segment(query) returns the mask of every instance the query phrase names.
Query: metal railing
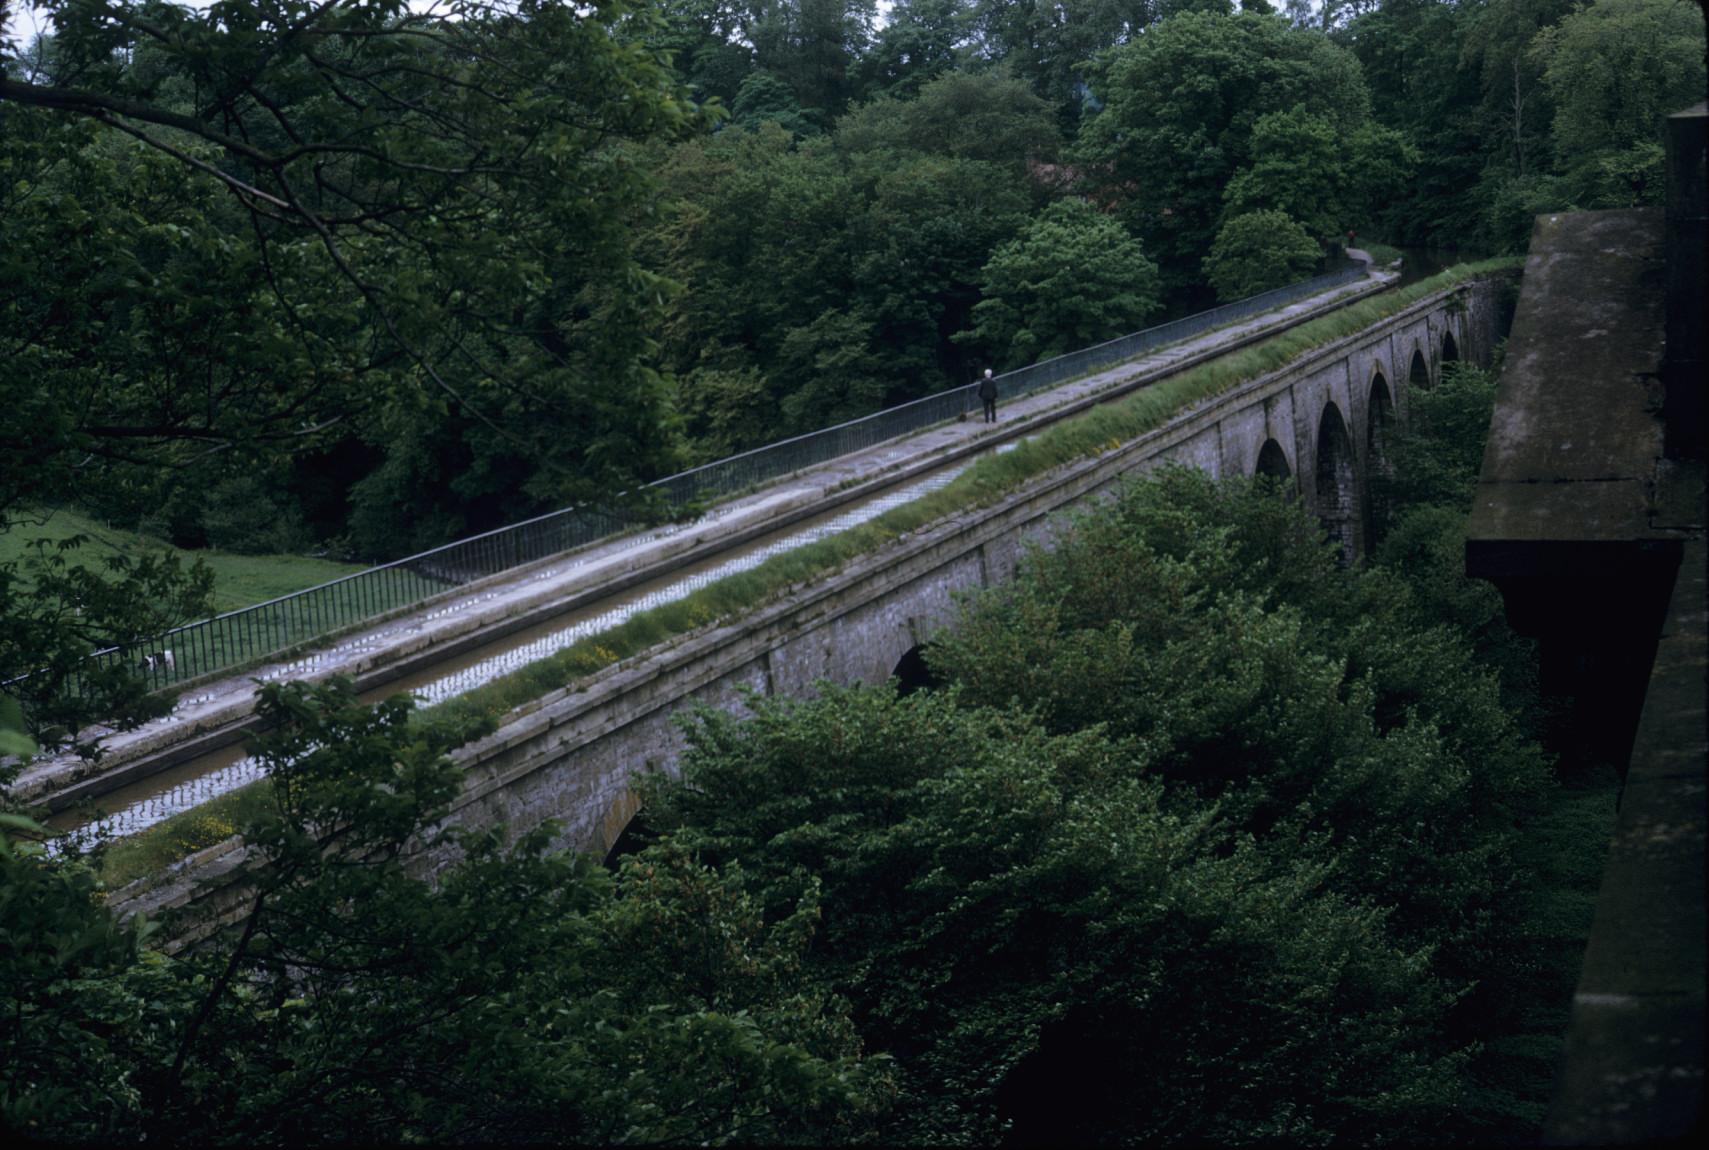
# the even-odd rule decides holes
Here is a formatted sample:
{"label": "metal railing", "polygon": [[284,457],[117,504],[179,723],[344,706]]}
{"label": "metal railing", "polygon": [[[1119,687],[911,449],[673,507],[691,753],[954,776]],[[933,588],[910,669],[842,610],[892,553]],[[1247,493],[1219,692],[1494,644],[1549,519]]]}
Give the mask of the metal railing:
{"label": "metal railing", "polygon": [[[672,508],[681,509],[707,498],[744,491],[763,482],[950,420],[979,408],[976,383],[957,387],[869,415],[738,454],[649,484],[662,491]],[[1005,401],[1029,395],[1159,348],[1363,278],[1366,264],[1353,261],[1324,274],[996,376],[1000,397]]]}
{"label": "metal railing", "polygon": [[[580,505],[501,528],[264,602],[191,623],[137,644],[98,650],[88,657],[92,672],[130,662],[153,690],[241,665],[421,602],[444,591],[598,541],[637,524],[633,516]],[[976,384],[968,384],[827,428],[748,451],[650,483],[672,510],[683,511],[827,461],[960,417],[977,407]],[[1159,348],[1363,278],[1364,264],[1350,264],[1325,274],[997,376],[1001,399],[1008,402]]]}

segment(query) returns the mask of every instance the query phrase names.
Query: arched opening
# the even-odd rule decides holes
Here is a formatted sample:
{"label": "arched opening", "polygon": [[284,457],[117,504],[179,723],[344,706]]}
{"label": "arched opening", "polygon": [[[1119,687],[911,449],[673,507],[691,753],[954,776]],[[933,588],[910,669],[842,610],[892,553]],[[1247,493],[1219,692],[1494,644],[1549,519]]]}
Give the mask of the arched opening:
{"label": "arched opening", "polygon": [[1389,457],[1389,449],[1395,420],[1393,402],[1384,376],[1378,371],[1372,382],[1367,406],[1366,443],[1367,496],[1366,503],[1366,547],[1373,550],[1378,546],[1386,526],[1388,507],[1388,484],[1393,474],[1393,464]]}
{"label": "arched opening", "polygon": [[1441,363],[1445,364],[1459,361],[1459,355],[1457,344],[1451,331],[1444,332]]}
{"label": "arched opening", "polygon": [[915,645],[902,656],[891,675],[897,682],[897,697],[905,697],[917,691],[935,689],[941,684],[926,662],[921,645]]}
{"label": "arched opening", "polygon": [[1292,473],[1284,451],[1276,440],[1272,438],[1266,440],[1259,452],[1254,474],[1254,479],[1266,479],[1274,482],[1279,489],[1291,494],[1294,486],[1291,481]]}
{"label": "arched opening", "polygon": [[603,863],[608,870],[615,871],[625,856],[636,853],[657,841],[659,834],[648,824],[646,809],[637,807],[622,830],[605,855]]}
{"label": "arched opening", "polygon": [[1325,406],[1318,428],[1316,455],[1316,480],[1317,514],[1324,530],[1338,547],[1342,565],[1350,564],[1358,552],[1357,527],[1357,505],[1353,451],[1345,422],[1334,402]]}
{"label": "arched opening", "polygon": [[1409,383],[1410,387],[1427,389],[1431,386],[1431,382],[1427,363],[1420,349],[1415,348],[1411,363],[1409,374]]}

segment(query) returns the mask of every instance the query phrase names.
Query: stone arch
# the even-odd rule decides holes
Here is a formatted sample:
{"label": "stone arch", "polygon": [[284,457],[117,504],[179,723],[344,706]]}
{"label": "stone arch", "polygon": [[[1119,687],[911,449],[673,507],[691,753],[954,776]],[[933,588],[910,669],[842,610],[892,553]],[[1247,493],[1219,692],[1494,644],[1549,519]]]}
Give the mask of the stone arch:
{"label": "stone arch", "polygon": [[1460,356],[1456,341],[1451,330],[1445,330],[1443,338],[1443,342],[1440,363],[1445,364],[1458,361]]}
{"label": "stone arch", "polygon": [[1325,531],[1338,546],[1342,564],[1350,564],[1359,552],[1358,507],[1354,451],[1346,424],[1335,402],[1327,402],[1320,418],[1316,440],[1316,514]]}
{"label": "stone arch", "polygon": [[1421,348],[1415,346],[1411,359],[1408,382],[1409,387],[1427,389],[1432,385],[1427,361]]}
{"label": "stone arch", "polygon": [[905,697],[917,691],[935,689],[939,684],[939,680],[932,672],[923,655],[923,644],[916,644],[903,654],[897,663],[891,677],[896,680],[898,697]]}
{"label": "stone arch", "polygon": [[1268,477],[1275,480],[1286,490],[1293,490],[1292,471],[1285,453],[1280,444],[1273,438],[1267,438],[1261,448],[1255,465],[1254,478]]}
{"label": "stone arch", "polygon": [[642,811],[638,793],[626,785],[604,812],[598,832],[600,841],[606,844],[602,854],[603,864],[609,869],[614,869],[623,856],[634,853],[648,845],[654,837]]}
{"label": "stone arch", "polygon": [[1390,452],[1396,419],[1393,398],[1383,373],[1379,369],[1372,378],[1366,410],[1366,461],[1367,495],[1365,503],[1365,544],[1368,549],[1374,549],[1380,541],[1387,514],[1387,482],[1394,473]]}

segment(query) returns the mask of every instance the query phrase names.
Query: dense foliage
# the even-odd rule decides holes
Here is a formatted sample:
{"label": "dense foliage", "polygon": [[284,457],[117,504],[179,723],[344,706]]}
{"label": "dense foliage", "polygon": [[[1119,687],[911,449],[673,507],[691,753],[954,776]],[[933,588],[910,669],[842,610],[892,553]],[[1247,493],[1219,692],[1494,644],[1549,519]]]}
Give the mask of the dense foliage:
{"label": "dense foliage", "polygon": [[[265,689],[272,802],[244,833],[266,860],[239,920],[215,945],[169,959],[108,918],[86,863],[0,843],[7,928],[0,966],[0,1098],[8,1125],[50,1138],[228,1141],[883,1142],[1401,1142],[1526,1136],[1522,1110],[1478,1081],[1478,1044],[1509,1022],[1535,973],[1517,936],[1532,884],[1517,848],[1549,785],[1542,758],[1501,705],[1491,604],[1461,593],[1454,611],[1424,592],[1444,571],[1341,570],[1311,520],[1268,489],[1167,469],[1078,520],[1010,584],[977,598],[927,655],[942,689],[899,698],[891,686],[830,689],[803,703],[755,703],[752,718],[701,714],[681,779],[648,784],[650,842],[611,875],[545,848],[546,831],[510,843],[500,829],[437,831],[461,780],[397,702],[362,708],[343,683]],[[443,864],[432,887],[401,866],[411,840]],[[1448,504],[1396,499],[1403,536]],[[1454,454],[1442,423],[1410,450]]]}
{"label": "dense foliage", "polygon": [[[175,957],[154,948],[149,924],[114,922],[89,860],[45,854],[30,820],[0,812],[0,1124],[34,1138],[130,1142],[1297,1142],[1525,1138],[1522,1105],[1489,1084],[1483,1043],[1520,1013],[1536,965],[1518,933],[1535,892],[1517,831],[1542,808],[1547,704],[1491,590],[1461,577],[1458,531],[1493,385],[1467,369],[1420,393],[1379,492],[1375,562],[1344,572],[1293,504],[1181,471],[1138,483],[982,599],[927,654],[942,689],[901,698],[878,686],[698,720],[683,778],[648,791],[654,841],[610,872],[499,829],[442,830],[460,779],[403,702],[359,708],[344,684],[263,691],[274,779],[247,839],[262,868],[230,931]],[[218,0],[44,0],[50,36],[0,42],[0,531],[64,505],[191,546],[389,556],[575,499],[614,500],[663,472],[887,405],[1306,274],[1349,233],[1408,244],[1519,249],[1536,211],[1658,202],[1661,116],[1703,97],[1703,23],[1680,0],[1243,0],[900,0],[880,26],[872,0]],[[165,707],[121,667],[63,691],[90,648],[131,644],[208,608],[207,570],[148,555],[98,563],[55,545],[0,566],[0,782],[35,745],[71,738],[95,713],[124,726]],[[439,869],[428,886],[405,866],[416,847]]]}
{"label": "dense foliage", "polygon": [[993,252],[982,274],[983,299],[973,308],[971,338],[991,348],[1000,366],[1014,368],[1098,343],[1141,328],[1143,320],[1157,308],[1157,270],[1138,244],[1117,222],[1081,201],[1069,200],[1056,203],[1029,223],[1017,238]]}
{"label": "dense foliage", "polygon": [[[626,214],[647,198],[648,180],[628,154],[639,142],[691,130],[705,121],[663,59],[643,41],[656,18],[622,1],[463,3],[424,13],[401,1],[218,3],[200,11],[162,2],[56,0],[43,5],[54,34],[27,46],[0,40],[0,393],[8,450],[0,455],[0,529],[64,503],[184,542],[256,550],[330,542],[365,556],[401,552],[572,498],[610,494],[676,462],[666,383],[649,359],[648,320],[663,288],[633,260]],[[44,620],[34,632],[4,628],[0,680],[56,664],[60,651],[131,643],[204,610],[206,579],[159,570],[112,571],[113,600],[150,604],[155,620],[113,610],[51,563],[0,572],[0,606],[7,620]],[[82,691],[92,713],[134,719],[124,681]],[[30,711],[39,735],[81,719]],[[61,674],[31,678],[31,694],[56,694]]]}
{"label": "dense foliage", "polygon": [[1302,225],[1282,211],[1256,210],[1233,216],[1220,228],[1203,265],[1204,276],[1221,301],[1235,300],[1294,282],[1317,261],[1319,248]]}
{"label": "dense foliage", "polygon": [[646,794],[651,827],[716,866],[737,864],[775,914],[815,889],[825,921],[809,962],[847,1000],[868,1043],[897,1057],[902,1099],[882,1135],[897,1142],[1086,1141],[1420,1140],[1474,1136],[1488,1118],[1467,1102],[1475,1038],[1525,974],[1508,951],[1526,877],[1512,862],[1517,837],[1550,786],[1542,755],[1509,715],[1484,654],[1393,571],[1343,572],[1297,505],[1188,471],[1166,471],[1077,522],[1048,552],[1032,553],[1017,580],[979,598],[926,655],[944,690],[899,698],[888,688],[828,689],[812,702],[757,703],[754,719],[702,715],[679,782],[657,781]]}
{"label": "dense foliage", "polygon": [[[265,858],[234,924],[213,943],[172,958],[147,946],[148,927],[114,922],[84,861],[48,857],[9,838],[28,824],[9,816],[0,846],[0,1126],[49,1141],[233,1144],[546,1142],[588,1144],[826,1143],[856,1140],[891,1095],[887,1060],[865,1058],[842,1003],[806,975],[802,961],[820,913],[809,889],[787,913],[766,919],[735,868],[716,874],[673,845],[642,853],[610,876],[590,860],[546,851],[547,829],[511,843],[498,831],[435,831],[462,779],[446,758],[408,733],[406,700],[361,707],[347,685],[267,687],[261,709],[279,727],[260,747],[272,766],[272,805],[244,831],[251,850]],[[448,859],[431,887],[404,870],[404,845],[410,842]]]}
{"label": "dense foliage", "polygon": [[[580,497],[612,498],[665,471],[928,393],[1022,361],[1311,270],[1302,231],[1320,255],[1350,233],[1412,245],[1522,247],[1533,211],[1657,202],[1660,115],[1703,97],[1703,25],[1682,0],[1384,0],[1355,4],[1086,1],[1044,6],[981,0],[905,0],[880,19],[872,0],[448,0],[432,7],[391,0],[267,0],[189,9],[161,0],[53,0],[46,38],[0,45],[0,392],[24,448],[0,464],[0,509],[66,504],[188,544],[257,551],[318,547],[363,558],[386,557]],[[1097,255],[1115,276],[1049,277],[1038,261],[1089,264]],[[1285,214],[1265,246],[1251,235],[1255,212]],[[1062,228],[1081,196],[1100,216]]]}

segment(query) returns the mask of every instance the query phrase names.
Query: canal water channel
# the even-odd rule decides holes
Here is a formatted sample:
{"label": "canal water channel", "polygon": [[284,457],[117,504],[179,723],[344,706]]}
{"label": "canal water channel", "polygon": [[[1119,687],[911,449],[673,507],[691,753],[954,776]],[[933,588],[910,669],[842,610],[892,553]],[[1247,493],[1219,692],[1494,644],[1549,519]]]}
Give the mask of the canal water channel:
{"label": "canal water channel", "polygon": [[[563,650],[588,637],[610,631],[634,615],[678,600],[718,580],[756,567],[769,558],[799,548],[857,526],[946,485],[972,463],[966,459],[849,506],[845,506],[627,590],[586,609],[572,611],[518,631],[367,692],[362,701],[373,702],[407,691],[427,707],[443,702]],[[129,836],[264,776],[262,763],[235,744],[209,753],[103,795],[94,818],[85,810],[66,810],[47,820],[50,828],[61,833],[58,845]]]}

